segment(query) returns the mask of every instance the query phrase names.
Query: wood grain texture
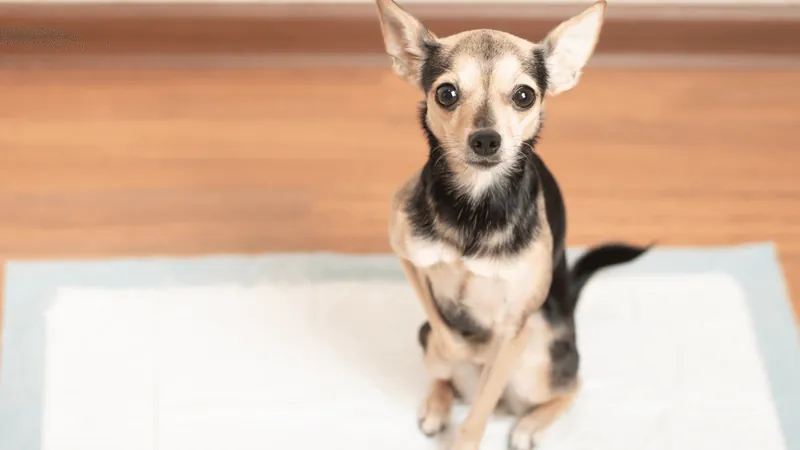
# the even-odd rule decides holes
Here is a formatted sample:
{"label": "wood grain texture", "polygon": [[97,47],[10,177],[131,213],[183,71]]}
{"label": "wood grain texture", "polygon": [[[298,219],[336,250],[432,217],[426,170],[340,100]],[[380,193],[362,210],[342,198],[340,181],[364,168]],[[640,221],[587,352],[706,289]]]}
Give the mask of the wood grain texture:
{"label": "wood grain texture", "polygon": [[[229,3],[225,4],[151,4],[55,4],[26,2],[0,5],[0,57],[25,55],[94,56],[219,54],[383,54],[384,49],[374,3],[280,4]],[[677,6],[616,4],[611,3],[597,50],[598,54],[765,55],[799,58],[800,54],[800,5],[686,5]],[[592,1],[577,1],[571,4],[484,4],[454,3],[403,4],[440,36],[477,28],[499,29],[538,42],[560,22],[586,8]]]}
{"label": "wood grain texture", "polygon": [[[247,70],[17,70],[0,72],[0,258],[85,258],[138,255],[180,255],[288,251],[387,252],[387,211],[392,190],[423,163],[427,150],[415,119],[418,94],[383,68]],[[797,71],[629,70],[592,68],[576,90],[548,101],[548,117],[539,150],[562,184],[569,211],[568,244],[580,246],[614,238],[667,245],[719,245],[776,240],[797,306],[800,283],[800,132],[800,88]]]}

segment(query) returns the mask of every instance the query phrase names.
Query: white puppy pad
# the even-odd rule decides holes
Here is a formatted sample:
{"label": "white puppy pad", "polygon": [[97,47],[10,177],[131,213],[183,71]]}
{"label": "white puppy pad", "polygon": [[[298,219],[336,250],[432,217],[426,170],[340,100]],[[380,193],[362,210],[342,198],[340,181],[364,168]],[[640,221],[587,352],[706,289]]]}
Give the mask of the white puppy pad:
{"label": "white puppy pad", "polygon": [[[46,337],[42,450],[254,450],[296,448],[413,450],[438,448],[438,442],[423,437],[416,428],[416,409],[428,386],[415,333],[424,318],[409,286],[403,281],[338,281],[285,285],[270,283],[251,286],[217,285],[147,289],[68,288],[60,290],[45,318]],[[586,289],[577,313],[584,388],[573,407],[556,423],[540,444],[541,449],[643,450],[669,449],[784,450],[783,437],[743,295],[735,280],[724,274],[597,277]],[[504,450],[511,420],[498,417],[491,423],[482,448]],[[465,416],[463,406],[453,414],[456,422]]]}
{"label": "white puppy pad", "polygon": [[[266,255],[72,262],[12,262],[7,266],[0,375],[0,450],[270,450],[274,449],[433,450],[448,442],[424,438],[417,428],[417,409],[431,382],[422,365],[416,334],[424,315],[393,256]],[[800,438],[800,343],[774,249],[769,244],[717,249],[655,249],[636,262],[601,272],[588,284],[577,308],[578,337],[584,387],[574,404],[541,439],[538,450],[799,450]],[[481,448],[505,450],[512,417],[493,417]],[[465,405],[454,410],[452,430],[466,415]]]}

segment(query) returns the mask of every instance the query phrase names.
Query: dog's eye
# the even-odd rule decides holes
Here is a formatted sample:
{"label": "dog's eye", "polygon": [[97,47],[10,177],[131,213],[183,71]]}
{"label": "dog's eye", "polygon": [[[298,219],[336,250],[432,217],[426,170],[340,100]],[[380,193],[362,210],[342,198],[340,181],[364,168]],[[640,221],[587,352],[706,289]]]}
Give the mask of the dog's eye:
{"label": "dog's eye", "polygon": [[436,95],[436,100],[442,107],[448,108],[454,105],[458,100],[458,92],[455,87],[451,84],[443,84],[437,88]]}
{"label": "dog's eye", "polygon": [[535,103],[536,95],[532,88],[523,85],[518,87],[514,92],[512,96],[512,101],[517,108],[524,110],[528,109]]}

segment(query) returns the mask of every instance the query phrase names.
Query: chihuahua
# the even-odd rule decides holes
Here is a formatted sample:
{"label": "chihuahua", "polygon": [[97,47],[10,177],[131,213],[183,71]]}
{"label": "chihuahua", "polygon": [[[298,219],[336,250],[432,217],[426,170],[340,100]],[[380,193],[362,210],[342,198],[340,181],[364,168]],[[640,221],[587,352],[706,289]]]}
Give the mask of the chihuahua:
{"label": "chihuahua", "polygon": [[579,353],[577,349],[574,314],[581,289],[598,269],[635,260],[649,248],[612,243],[591,247],[570,269],[565,254],[566,216],[565,205],[557,182],[535,150],[544,115],[544,99],[573,89],[596,46],[607,6],[602,0],[555,28],[542,42],[534,43],[498,30],[474,30],[440,38],[392,0],[377,0],[382,35],[395,73],[423,93],[419,117],[429,148],[427,163],[396,191],[391,203],[389,226],[390,243],[423,307],[428,321],[418,330],[425,366],[434,380],[419,410],[419,427],[429,437],[446,430],[455,396],[471,405],[449,448],[456,450],[478,449],[490,415],[501,405],[518,417],[508,440],[512,450],[530,450],[552,422],[569,407],[579,389]]}

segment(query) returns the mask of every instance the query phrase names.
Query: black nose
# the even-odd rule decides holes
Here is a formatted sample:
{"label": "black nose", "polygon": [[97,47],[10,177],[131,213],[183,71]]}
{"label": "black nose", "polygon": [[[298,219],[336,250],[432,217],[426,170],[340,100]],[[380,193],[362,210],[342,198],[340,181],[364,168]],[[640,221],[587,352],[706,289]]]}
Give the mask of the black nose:
{"label": "black nose", "polygon": [[497,132],[489,130],[481,130],[483,131],[478,131],[472,134],[469,139],[469,146],[477,155],[484,156],[491,156],[497,153],[501,144],[501,137]]}

